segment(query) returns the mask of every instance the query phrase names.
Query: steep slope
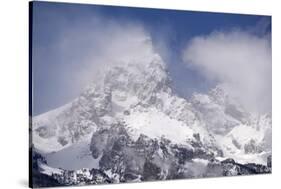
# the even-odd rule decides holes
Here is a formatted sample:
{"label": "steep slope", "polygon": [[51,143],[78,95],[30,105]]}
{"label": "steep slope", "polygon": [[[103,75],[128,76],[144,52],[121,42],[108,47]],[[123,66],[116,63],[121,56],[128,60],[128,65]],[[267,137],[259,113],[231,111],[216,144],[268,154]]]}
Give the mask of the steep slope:
{"label": "steep slope", "polygon": [[209,91],[209,94],[194,94],[191,99],[191,101],[200,119],[204,120],[207,128],[215,138],[219,147],[224,153],[224,157],[230,157],[242,163],[249,163],[253,162],[266,165],[267,161],[267,157],[271,154],[271,140],[272,136],[271,123],[271,117],[269,114],[261,115],[260,114],[247,112],[239,103],[226,94],[222,87],[220,85]]}
{"label": "steep slope", "polygon": [[[103,182],[122,182],[146,180],[203,177],[211,176],[238,175],[243,169],[245,174],[268,172],[272,171],[266,165],[271,154],[271,115],[259,115],[248,112],[237,102],[226,94],[219,85],[207,94],[194,94],[189,100],[180,97],[172,90],[170,78],[162,59],[151,47],[151,41],[146,39],[142,41],[147,45],[147,51],[141,57],[131,57],[111,65],[100,73],[100,77],[86,88],[76,99],[64,106],[33,118],[32,123],[32,140],[34,147],[34,152],[41,154],[45,161],[40,164],[42,174],[46,173],[50,176],[53,168],[56,179],[63,183],[83,183],[83,177],[89,183],[99,183],[99,179],[90,181],[95,176],[91,173],[98,174]],[[246,168],[241,164],[256,163],[265,165],[261,167],[254,164]],[[76,174],[80,175],[78,181],[72,177]],[[233,158],[233,161],[226,158]],[[63,179],[67,175],[67,180]]]}
{"label": "steep slope", "polygon": [[[65,106],[38,116],[34,117],[32,121],[32,131],[33,142],[36,148],[46,152],[58,151],[75,143],[78,142],[86,136],[90,135],[97,129],[97,125],[100,127],[110,124],[111,121],[115,119],[127,109],[138,104],[149,104],[149,102],[156,91],[164,90],[168,90],[166,84],[168,81],[164,65],[161,58],[151,50],[151,53],[145,53],[143,59],[129,59],[104,70],[104,74],[101,74],[99,81],[96,81],[92,84],[77,98],[72,102]],[[144,43],[148,43],[145,39]]]}
{"label": "steep slope", "polygon": [[[152,51],[148,53],[141,59],[130,59],[121,63],[104,70],[104,74],[102,74],[99,81],[92,84],[74,101],[63,107],[33,118],[33,142],[36,148],[45,152],[54,152],[70,146],[89,136],[99,128],[108,126],[114,123],[122,121],[129,125],[132,131],[132,135],[138,135],[144,132],[147,134],[151,133],[155,137],[166,136],[173,140],[175,139],[175,135],[169,134],[170,127],[174,127],[175,132],[182,133],[181,142],[192,138],[193,133],[199,133],[204,141],[210,146],[212,142],[207,131],[205,131],[203,122],[201,122],[191,110],[191,104],[184,99],[177,97],[172,91],[170,87],[170,81],[164,64],[160,56]],[[134,119],[144,121],[142,125],[138,124],[134,124]],[[152,121],[154,123],[149,125],[147,123]],[[166,125],[165,120],[170,124]],[[184,133],[189,133],[185,137]],[[160,122],[156,123],[158,119]]]}

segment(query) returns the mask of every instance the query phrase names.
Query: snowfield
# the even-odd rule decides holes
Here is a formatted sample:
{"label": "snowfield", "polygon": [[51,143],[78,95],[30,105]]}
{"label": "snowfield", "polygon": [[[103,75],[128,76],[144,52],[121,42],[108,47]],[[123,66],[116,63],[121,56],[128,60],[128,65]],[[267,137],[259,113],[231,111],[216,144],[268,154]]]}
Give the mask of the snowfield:
{"label": "snowfield", "polygon": [[185,125],[184,122],[172,119],[165,114],[160,112],[156,109],[152,108],[147,110],[144,112],[131,112],[130,115],[124,117],[125,124],[129,127],[131,134],[136,141],[141,133],[151,138],[158,138],[164,137],[176,143],[185,143],[188,139],[193,138],[194,131]]}
{"label": "snowfield", "polygon": [[[117,182],[123,179],[120,175],[124,174],[129,181],[154,179],[153,175],[157,175],[159,179],[174,178],[172,173],[180,178],[203,177],[207,175],[209,163],[214,163],[214,166],[220,166],[227,170],[227,165],[231,165],[231,174],[237,173],[237,163],[251,163],[267,165],[269,156],[271,156],[271,140],[272,136],[271,121],[271,113],[263,115],[247,111],[236,101],[229,97],[219,85],[205,94],[194,93],[189,99],[179,97],[172,89],[171,82],[162,58],[154,52],[152,48],[148,48],[145,56],[124,60],[123,63],[107,69],[96,82],[91,84],[83,93],[73,101],[61,107],[32,118],[32,145],[46,160],[47,164],[39,163],[40,172],[49,176],[53,173],[61,175],[63,170],[68,171],[87,169],[94,169],[102,180],[112,179]],[[95,141],[102,146],[95,146],[91,149],[91,141]],[[121,128],[116,129],[119,133],[110,133],[116,130],[111,128],[116,125]],[[143,153],[148,156],[152,154],[148,163],[148,157],[141,157]],[[244,167],[246,175],[252,169]],[[222,165],[213,161],[226,161]],[[132,163],[128,168],[124,165],[128,162]],[[98,133],[102,136],[93,139]],[[230,157],[236,161],[227,161]],[[173,168],[168,172],[168,166]],[[178,166],[172,167],[175,163]],[[127,169],[128,173],[123,174]],[[145,43],[150,43],[146,39]],[[133,158],[134,162],[130,162]]]}
{"label": "snowfield", "polygon": [[53,152],[51,153],[45,154],[45,157],[47,161],[49,166],[66,170],[76,170],[86,168],[90,168],[90,169],[94,168],[98,169],[99,167],[99,161],[101,157],[101,156],[96,159],[93,158],[89,147],[90,143],[90,138],[72,145],[57,152]]}

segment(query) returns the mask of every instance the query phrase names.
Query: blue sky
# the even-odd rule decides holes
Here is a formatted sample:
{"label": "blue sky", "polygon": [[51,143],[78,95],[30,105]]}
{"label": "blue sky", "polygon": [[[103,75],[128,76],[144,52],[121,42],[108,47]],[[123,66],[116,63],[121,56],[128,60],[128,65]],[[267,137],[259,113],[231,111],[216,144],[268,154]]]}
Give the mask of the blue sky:
{"label": "blue sky", "polygon": [[[150,35],[155,46],[159,48],[159,52],[167,64],[175,89],[179,95],[188,97],[193,92],[205,92],[216,84],[216,80],[211,80],[203,75],[199,70],[189,66],[183,62],[182,53],[187,44],[195,37],[200,36],[205,36],[215,31],[221,31],[225,32],[233,30],[242,30],[257,36],[263,36],[271,32],[271,17],[264,16],[233,14],[200,12],[135,8],[73,4],[38,2],[33,2],[33,39],[32,43],[33,51],[32,63],[33,75],[33,115],[37,115],[60,106],[70,101],[79,95],[84,86],[75,81],[76,70],[87,69],[87,64],[80,63],[91,53],[90,50],[99,51],[91,43],[83,32],[95,34],[102,32],[103,24],[108,25],[111,23],[117,24],[131,23],[141,25],[144,29]],[[67,41],[74,40],[66,44],[72,44],[67,47],[61,46],[62,38],[66,38]],[[99,24],[95,25],[92,21],[99,18]]]}

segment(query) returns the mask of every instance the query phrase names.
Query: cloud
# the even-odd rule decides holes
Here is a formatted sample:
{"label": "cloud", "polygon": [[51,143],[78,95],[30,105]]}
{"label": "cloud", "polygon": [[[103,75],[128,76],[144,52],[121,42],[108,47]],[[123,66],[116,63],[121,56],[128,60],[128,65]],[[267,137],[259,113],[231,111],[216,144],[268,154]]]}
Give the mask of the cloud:
{"label": "cloud", "polygon": [[[48,109],[52,109],[68,102],[77,97],[88,85],[97,80],[102,70],[112,66],[118,64],[128,61],[134,62],[135,59],[142,59],[147,56],[151,55],[154,51],[150,35],[148,33],[140,23],[119,19],[113,19],[100,15],[91,13],[90,16],[73,19],[69,19],[66,15],[56,14],[50,14],[55,18],[50,18],[49,11],[46,17],[46,22],[39,24],[43,25],[42,29],[38,27],[35,28],[40,37],[36,38],[34,47],[33,65],[35,72],[35,88],[36,112],[43,112]],[[46,28],[53,28],[55,29],[46,31]]]}
{"label": "cloud", "polygon": [[65,32],[59,43],[60,45],[60,53],[61,61],[74,66],[67,68],[74,72],[74,77],[77,87],[84,86],[97,79],[98,73],[102,70],[115,65],[130,62],[135,62],[135,60],[140,60],[145,57],[150,56],[153,52],[153,47],[150,36],[140,24],[136,23],[123,22],[121,23],[109,21],[101,17],[95,16],[95,22],[91,23],[92,24],[87,23],[87,27],[77,27]]}
{"label": "cloud", "polygon": [[222,85],[225,90],[233,97],[239,100],[242,105],[248,110],[261,113],[266,112],[271,112],[271,97],[272,93],[271,76],[272,72],[271,57],[271,43],[268,35],[262,36],[257,36],[249,32],[238,30],[223,32],[214,32],[206,36],[199,36],[192,39],[187,45],[183,52],[183,59],[185,64],[190,67],[197,70],[208,79],[215,81]]}

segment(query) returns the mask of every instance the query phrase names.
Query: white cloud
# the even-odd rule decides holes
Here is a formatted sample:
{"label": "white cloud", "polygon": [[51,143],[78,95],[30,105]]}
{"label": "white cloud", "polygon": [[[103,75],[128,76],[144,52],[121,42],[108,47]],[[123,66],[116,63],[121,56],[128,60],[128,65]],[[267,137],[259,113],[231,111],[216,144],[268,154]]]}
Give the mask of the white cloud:
{"label": "white cloud", "polygon": [[89,84],[97,80],[102,70],[117,64],[120,64],[128,61],[133,62],[137,59],[140,60],[154,52],[150,36],[140,24],[126,21],[118,22],[95,15],[94,19],[89,22],[82,22],[70,27],[64,27],[63,35],[57,43],[58,56],[57,59],[67,66],[62,66],[61,75],[60,74],[61,80],[68,85],[64,87],[68,94],[73,93],[72,96],[77,96],[77,92],[81,92]]}
{"label": "white cloud", "polygon": [[267,34],[267,37],[259,37],[250,33],[236,30],[237,31],[219,32],[214,32],[209,35],[196,37],[191,40],[183,52],[183,59],[187,66],[190,66],[198,70],[207,78],[211,80],[214,80],[221,84],[228,93],[239,100],[242,105],[249,110],[262,113],[265,112],[271,112],[271,97],[272,93],[271,78],[271,44]]}

